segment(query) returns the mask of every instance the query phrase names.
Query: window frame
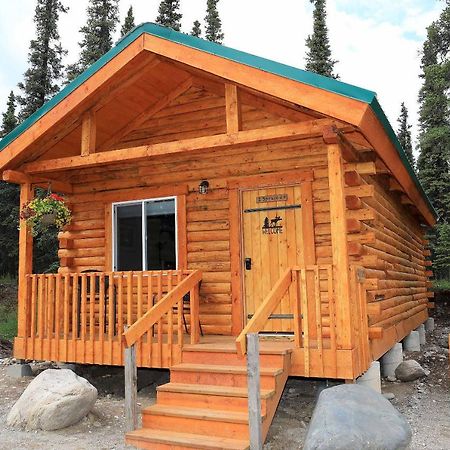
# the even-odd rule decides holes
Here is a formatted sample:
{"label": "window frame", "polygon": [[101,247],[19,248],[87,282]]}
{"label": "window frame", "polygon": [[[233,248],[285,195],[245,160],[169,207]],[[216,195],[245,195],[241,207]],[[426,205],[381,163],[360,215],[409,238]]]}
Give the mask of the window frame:
{"label": "window frame", "polygon": [[112,209],[112,265],[113,271],[117,271],[117,253],[118,255],[117,246],[117,207],[136,204],[141,204],[141,222],[142,244],[142,266],[141,271],[147,271],[147,227],[145,211],[145,203],[169,200],[174,200],[175,230],[175,246],[176,270],[179,270],[179,246],[178,211],[178,200],[177,196],[167,196],[165,197],[160,197],[140,199],[118,202],[111,203]]}

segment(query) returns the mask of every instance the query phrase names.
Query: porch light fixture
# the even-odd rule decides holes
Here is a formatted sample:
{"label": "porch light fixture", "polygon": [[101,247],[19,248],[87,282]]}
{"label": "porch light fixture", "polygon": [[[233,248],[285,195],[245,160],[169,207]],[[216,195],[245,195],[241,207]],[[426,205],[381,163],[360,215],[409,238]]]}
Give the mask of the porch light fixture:
{"label": "porch light fixture", "polygon": [[207,180],[203,180],[199,185],[199,193],[203,195],[207,194],[209,189],[209,183]]}

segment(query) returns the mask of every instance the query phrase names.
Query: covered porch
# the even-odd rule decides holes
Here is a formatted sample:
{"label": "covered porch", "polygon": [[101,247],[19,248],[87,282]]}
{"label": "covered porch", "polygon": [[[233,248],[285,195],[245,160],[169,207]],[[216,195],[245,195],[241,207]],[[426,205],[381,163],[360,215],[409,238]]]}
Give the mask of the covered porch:
{"label": "covered porch", "polygon": [[[297,376],[338,378],[349,379],[367,368],[370,361],[367,321],[361,320],[367,315],[365,297],[366,288],[363,270],[353,265],[350,269],[352,300],[350,313],[354,329],[344,331],[352,334],[355,341],[353,349],[342,349],[340,343],[345,338],[337,325],[343,313],[335,294],[335,277],[340,275],[331,265],[316,265],[304,267],[292,267],[285,271],[238,336],[225,336],[214,334],[203,334],[199,313],[202,273],[197,270],[184,270],[35,274],[26,276],[26,301],[20,311],[18,333],[15,342],[15,357],[21,359],[47,360],[85,364],[124,365],[124,348],[135,344],[137,366],[151,368],[169,368],[181,362],[183,349],[197,344],[199,350],[221,349],[242,355],[246,353],[246,334],[260,332],[262,351],[282,347],[292,352],[290,373]],[[293,332],[280,334],[270,331],[270,319],[274,318],[283,300],[290,302],[293,319]]]}

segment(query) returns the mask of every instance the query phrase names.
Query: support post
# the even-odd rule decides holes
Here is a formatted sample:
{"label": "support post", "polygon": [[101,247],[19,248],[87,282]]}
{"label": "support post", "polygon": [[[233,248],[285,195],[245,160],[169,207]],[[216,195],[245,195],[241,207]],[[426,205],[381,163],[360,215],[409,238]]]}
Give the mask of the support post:
{"label": "support post", "polygon": [[[19,234],[19,255],[18,278],[18,337],[26,337],[28,327],[30,311],[29,305],[30,297],[29,287],[30,285],[27,275],[31,274],[33,269],[33,238],[26,225],[24,220],[21,220]],[[20,186],[20,207],[34,198],[34,189],[30,183],[25,183]]]}
{"label": "support post", "polygon": [[[125,408],[126,430],[131,431],[137,429],[137,377],[136,354],[136,348],[134,344],[129,347],[125,347],[124,353],[125,367]],[[125,326],[125,331],[129,327]]]}
{"label": "support post", "polygon": [[229,84],[225,84],[226,113],[227,133],[238,133],[241,129],[241,117],[240,104],[238,94],[238,89],[236,85]]}
{"label": "support post", "polygon": [[82,125],[81,148],[81,156],[88,156],[93,153],[95,153],[96,147],[96,115],[94,111],[90,109],[82,118]]}
{"label": "support post", "polygon": [[263,447],[262,433],[261,410],[260,385],[259,343],[259,337],[257,333],[251,333],[247,335],[247,365],[248,387],[248,400],[249,422],[250,448],[252,450],[261,450]]}
{"label": "support post", "polygon": [[337,135],[335,141],[331,136],[323,137],[328,146],[328,169],[330,200],[330,210],[332,253],[336,299],[336,343],[338,349],[353,349],[353,326],[351,318],[350,275],[349,272],[349,261],[347,235],[346,209],[344,183],[344,171],[342,151],[339,139]]}

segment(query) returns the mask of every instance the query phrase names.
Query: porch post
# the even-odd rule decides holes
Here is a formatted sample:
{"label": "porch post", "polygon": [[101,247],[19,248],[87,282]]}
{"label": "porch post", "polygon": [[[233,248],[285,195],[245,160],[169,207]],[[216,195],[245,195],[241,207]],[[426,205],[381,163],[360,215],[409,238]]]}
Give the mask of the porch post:
{"label": "porch post", "polygon": [[[33,237],[25,225],[25,221],[20,220],[19,241],[19,254],[18,277],[18,337],[26,337],[29,313],[28,304],[30,296],[29,287],[30,285],[26,276],[32,273],[33,267]],[[34,198],[34,189],[30,183],[20,184],[20,209],[26,203]]]}
{"label": "porch post", "polygon": [[324,140],[327,145],[330,204],[330,212],[331,234],[334,287],[336,307],[336,343],[337,349],[353,349],[353,328],[351,318],[349,264],[347,233],[346,211],[344,181],[344,170],[342,152],[339,135],[333,133],[327,134],[324,133]]}

